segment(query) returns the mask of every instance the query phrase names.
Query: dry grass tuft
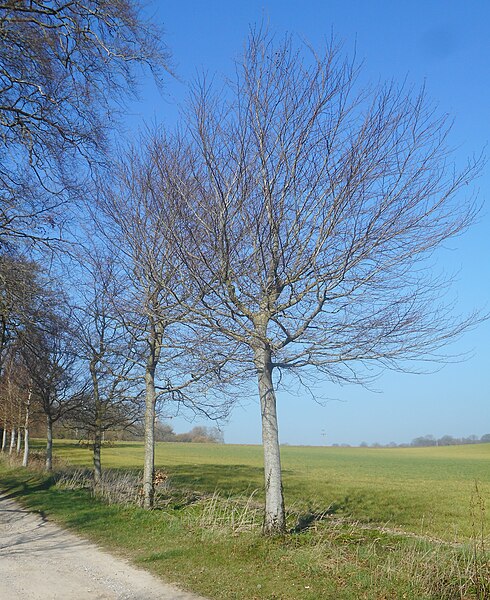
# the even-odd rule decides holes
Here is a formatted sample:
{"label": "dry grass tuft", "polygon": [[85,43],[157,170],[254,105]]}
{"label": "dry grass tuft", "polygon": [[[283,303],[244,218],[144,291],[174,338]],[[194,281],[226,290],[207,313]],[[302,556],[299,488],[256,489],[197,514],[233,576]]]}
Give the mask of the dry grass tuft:
{"label": "dry grass tuft", "polygon": [[204,498],[199,502],[199,516],[197,522],[200,529],[208,531],[217,531],[230,532],[234,534],[246,531],[257,530],[262,526],[263,518],[263,507],[255,501],[255,496],[258,490],[254,490],[248,498],[224,498],[219,492],[215,492],[212,496]]}

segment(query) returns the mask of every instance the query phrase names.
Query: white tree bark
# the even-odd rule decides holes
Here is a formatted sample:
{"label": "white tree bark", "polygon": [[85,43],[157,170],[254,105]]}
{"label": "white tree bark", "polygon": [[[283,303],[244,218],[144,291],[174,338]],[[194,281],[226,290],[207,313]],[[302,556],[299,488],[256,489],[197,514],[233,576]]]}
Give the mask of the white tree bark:
{"label": "white tree bark", "polygon": [[95,426],[93,452],[94,478],[94,486],[95,488],[99,486],[102,478],[101,455],[102,435],[102,409],[99,392],[99,387],[96,366],[97,360],[93,359],[90,364],[90,368],[92,379],[93,390],[95,409]]}
{"label": "white tree bark", "polygon": [[2,439],[1,451],[2,453],[6,451],[7,443],[7,426],[5,422],[3,430]]}
{"label": "white tree bark", "polygon": [[146,360],[145,381],[145,424],[144,443],[145,449],[143,483],[143,507],[146,509],[152,509],[154,501],[154,475],[155,433],[155,424],[157,393],[155,383],[156,370],[161,354],[161,342],[163,333],[160,324],[151,319],[148,342],[149,348],[149,353]]}
{"label": "white tree bark", "polygon": [[11,455],[15,447],[16,443],[16,430],[14,426],[11,431],[11,435],[9,451],[9,455]]}
{"label": "white tree bark", "polygon": [[154,494],[154,443],[155,415],[156,394],[155,385],[155,373],[154,368],[148,367],[145,376],[146,395],[145,400],[145,441],[144,445],[145,451],[143,481],[143,508],[148,509],[153,508]]}
{"label": "white tree bark", "polygon": [[26,409],[24,427],[24,449],[22,465],[23,467],[27,467],[28,463],[29,455],[29,425],[30,409],[30,405],[32,392],[33,391],[29,390],[28,397],[26,404]]}
{"label": "white tree bark", "polygon": [[22,416],[22,403],[19,399],[18,404],[18,421],[17,436],[16,451],[17,455],[20,455],[22,442],[21,428]]}
{"label": "white tree bark", "polygon": [[101,482],[102,477],[101,456],[101,449],[102,441],[100,432],[100,428],[96,428],[94,438],[93,454],[94,476],[94,486],[95,488],[99,486]]}
{"label": "white tree bark", "polygon": [[282,480],[279,442],[275,392],[273,387],[271,357],[270,351],[263,349],[255,350],[255,363],[257,367],[259,392],[262,418],[262,437],[264,457],[265,499],[264,533],[271,534],[283,533],[285,529],[285,513]]}

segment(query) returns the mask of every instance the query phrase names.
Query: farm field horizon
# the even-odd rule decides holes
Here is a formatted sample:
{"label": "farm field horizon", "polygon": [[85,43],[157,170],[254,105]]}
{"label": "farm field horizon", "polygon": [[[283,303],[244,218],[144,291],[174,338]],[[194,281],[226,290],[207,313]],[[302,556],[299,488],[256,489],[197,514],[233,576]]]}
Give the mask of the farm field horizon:
{"label": "farm field horizon", "polygon": [[[450,541],[466,540],[472,535],[473,522],[472,511],[476,485],[483,500],[490,498],[490,444],[470,445],[421,448],[350,448],[311,446],[283,446],[281,450],[286,507],[289,511],[323,513]],[[253,445],[170,443],[161,442],[156,445],[155,466],[167,473],[170,487],[205,494],[218,493],[226,497],[262,496],[263,482],[262,447]],[[102,455],[103,469],[142,469],[143,444],[139,442],[118,442],[104,447]],[[91,468],[91,452],[74,441],[55,440],[55,456],[71,465]],[[488,516],[484,514],[485,526],[489,524]],[[37,440],[35,446],[41,448],[41,441]]]}

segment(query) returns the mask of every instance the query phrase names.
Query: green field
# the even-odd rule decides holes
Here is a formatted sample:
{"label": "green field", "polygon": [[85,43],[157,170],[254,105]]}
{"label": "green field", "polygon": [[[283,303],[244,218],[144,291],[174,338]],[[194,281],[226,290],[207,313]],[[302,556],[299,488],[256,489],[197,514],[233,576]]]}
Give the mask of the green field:
{"label": "green field", "polygon": [[[395,449],[295,447],[282,447],[284,482],[290,534],[271,540],[260,536],[260,507],[262,482],[261,447],[253,446],[163,443],[157,445],[156,464],[169,475],[160,509],[148,513],[136,507],[108,505],[93,498],[87,489],[64,489],[43,475],[2,468],[3,487],[32,507],[40,510],[164,577],[214,599],[257,600],[391,598],[435,599],[490,598],[490,565],[486,551],[490,521],[483,504],[490,498],[490,445]],[[140,443],[119,443],[103,449],[103,462],[106,468],[137,472],[142,466],[143,449]],[[74,442],[57,441],[54,448],[59,465],[91,466],[91,453]],[[242,521],[250,527],[237,527]],[[248,517],[255,510],[255,520]]]}
{"label": "green field", "polygon": [[[390,449],[310,447],[282,447],[286,505],[291,508],[324,511],[329,508],[341,515],[365,522],[372,522],[452,540],[459,540],[472,534],[471,504],[476,481],[483,496],[490,499],[490,444],[421,448],[396,448]],[[262,488],[262,451],[260,446],[159,443],[156,449],[156,466],[166,470],[175,486],[194,491],[212,493],[217,490],[224,495],[245,495]],[[141,468],[144,448],[138,443],[120,443],[104,449],[103,458],[106,467]],[[55,447],[56,454],[71,464],[91,466],[91,453],[76,443],[57,441]]]}

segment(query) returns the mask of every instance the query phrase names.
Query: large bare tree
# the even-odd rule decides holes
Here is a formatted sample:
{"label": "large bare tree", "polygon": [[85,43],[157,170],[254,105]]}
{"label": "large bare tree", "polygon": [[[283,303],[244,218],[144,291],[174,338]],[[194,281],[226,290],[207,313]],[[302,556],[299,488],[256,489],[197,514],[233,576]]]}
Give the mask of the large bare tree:
{"label": "large bare tree", "polygon": [[433,274],[434,251],[446,240],[462,232],[472,220],[475,207],[465,194],[480,165],[474,162],[455,170],[447,145],[448,123],[434,114],[423,95],[407,92],[391,84],[356,93],[356,68],[343,60],[332,43],[321,53],[303,45],[298,49],[289,37],[277,43],[271,35],[252,31],[242,62],[237,65],[236,78],[217,91],[203,80],[195,86],[190,111],[189,131],[193,145],[192,185],[183,185],[182,177],[174,177],[171,184],[180,196],[174,205],[181,215],[181,226],[175,230],[181,241],[176,243],[191,278],[202,291],[201,302],[192,309],[209,327],[237,345],[233,359],[250,367],[257,379],[261,410],[265,474],[265,533],[283,532],[285,521],[276,407],[277,383],[295,375],[306,384],[309,376],[334,381],[364,381],[367,365],[406,369],[406,360],[431,356],[468,326],[472,318],[459,320],[444,303],[445,282]]}

